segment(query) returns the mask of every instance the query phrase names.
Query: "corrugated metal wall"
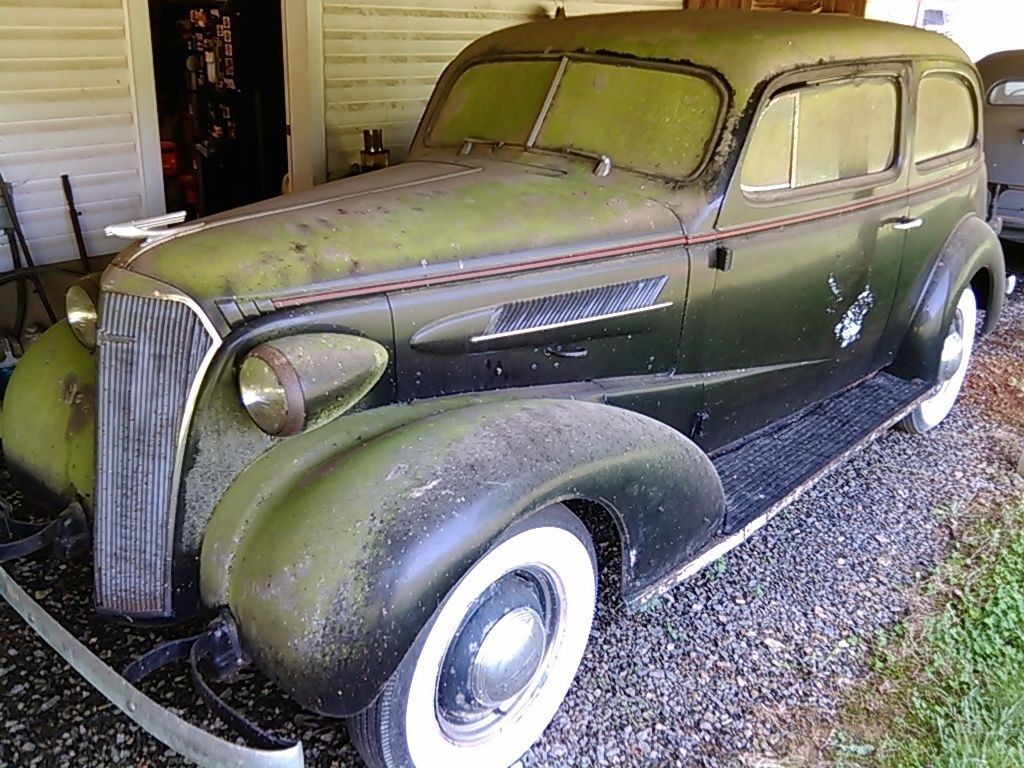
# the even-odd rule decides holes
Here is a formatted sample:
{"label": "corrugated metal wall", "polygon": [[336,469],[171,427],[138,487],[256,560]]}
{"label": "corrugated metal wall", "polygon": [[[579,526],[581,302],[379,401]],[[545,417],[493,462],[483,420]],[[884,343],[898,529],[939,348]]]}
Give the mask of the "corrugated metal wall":
{"label": "corrugated metal wall", "polygon": [[[325,114],[328,171],[331,179],[345,174],[352,163],[357,162],[364,128],[383,127],[385,140],[395,160],[402,160],[434,84],[446,64],[471,41],[495,29],[553,15],[554,3],[531,0],[349,0],[342,2],[325,0],[323,7]],[[565,6],[568,16],[626,10],[681,8],[681,0],[566,0]]]}
{"label": "corrugated metal wall", "polygon": [[[126,13],[121,0],[0,0],[0,171],[14,186],[15,203],[36,262],[48,263],[75,258],[76,252],[60,183],[61,173],[70,176],[91,255],[115,251],[119,244],[102,236],[104,225],[143,216],[142,179],[125,23]],[[0,271],[11,268],[7,248],[0,245]]]}

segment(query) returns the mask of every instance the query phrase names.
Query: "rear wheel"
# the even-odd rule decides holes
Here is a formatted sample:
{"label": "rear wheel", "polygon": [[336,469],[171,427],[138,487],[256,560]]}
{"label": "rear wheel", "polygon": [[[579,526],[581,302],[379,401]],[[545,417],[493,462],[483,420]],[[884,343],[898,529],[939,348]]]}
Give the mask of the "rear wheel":
{"label": "rear wheel", "polygon": [[922,434],[934,428],[945,419],[952,409],[964,382],[975,340],[977,313],[976,299],[972,290],[967,287],[960,296],[943,344],[938,383],[930,395],[900,422],[900,427],[906,431],[917,434]]}
{"label": "rear wheel", "polygon": [[499,767],[512,764],[539,738],[563,701],[582,659],[593,620],[597,574],[595,552],[585,526],[566,507],[557,503],[514,527],[473,566],[450,592],[373,706],[348,721],[353,740],[370,768],[458,768]]}

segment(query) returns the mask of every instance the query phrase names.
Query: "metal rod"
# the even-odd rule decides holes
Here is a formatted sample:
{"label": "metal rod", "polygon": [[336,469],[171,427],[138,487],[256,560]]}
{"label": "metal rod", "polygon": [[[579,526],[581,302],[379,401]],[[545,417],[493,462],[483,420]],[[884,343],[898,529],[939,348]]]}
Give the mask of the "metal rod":
{"label": "metal rod", "polygon": [[61,176],[61,181],[68,209],[72,227],[80,260],[87,272],[89,269],[89,263],[87,251],[82,232],[79,218],[80,214],[75,204],[73,193],[69,177],[66,173]]}
{"label": "metal rod", "polygon": [[[0,195],[10,215],[16,236],[20,244],[26,267],[31,269],[35,267],[26,238],[21,227],[13,202],[13,198],[7,183],[0,173]],[[51,323],[56,323],[57,318],[37,274],[33,270],[27,276],[34,286],[36,293],[48,316]]]}

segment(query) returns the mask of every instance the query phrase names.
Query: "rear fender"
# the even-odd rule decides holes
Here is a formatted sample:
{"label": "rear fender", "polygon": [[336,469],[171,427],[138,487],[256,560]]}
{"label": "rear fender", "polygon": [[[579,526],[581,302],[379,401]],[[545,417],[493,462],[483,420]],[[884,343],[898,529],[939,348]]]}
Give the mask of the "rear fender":
{"label": "rear fender", "polygon": [[[721,526],[725,505],[720,481],[707,457],[683,435],[645,416],[605,405],[567,400],[519,400],[472,405],[401,426],[319,463],[292,486],[292,490],[225,541],[215,515],[204,543],[203,567],[227,566],[223,598],[238,621],[247,649],[261,667],[305,707],[338,717],[354,714],[371,703],[450,589],[510,525],[558,501],[581,498],[601,504],[617,521],[623,548],[623,589],[628,600],[682,566]],[[223,548],[235,550],[226,560]]]}
{"label": "rear fender", "polygon": [[986,315],[981,333],[989,333],[998,322],[1005,293],[1005,264],[1001,245],[993,230],[978,216],[971,214],[963,219],[947,240],[929,276],[909,330],[889,371],[902,378],[936,381],[942,348],[947,329],[952,321],[958,297],[967,288],[973,286]]}

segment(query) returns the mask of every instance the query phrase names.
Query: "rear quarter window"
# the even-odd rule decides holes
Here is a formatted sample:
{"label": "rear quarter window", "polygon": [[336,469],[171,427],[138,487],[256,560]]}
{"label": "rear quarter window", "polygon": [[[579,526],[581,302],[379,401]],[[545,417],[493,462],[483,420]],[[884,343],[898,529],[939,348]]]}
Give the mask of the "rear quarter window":
{"label": "rear quarter window", "polygon": [[963,150],[973,145],[977,136],[978,127],[977,110],[972,85],[965,79],[955,73],[929,73],[921,80],[918,93],[917,124],[913,155],[916,163],[921,163]]}
{"label": "rear quarter window", "polygon": [[998,84],[989,91],[988,102],[993,105],[997,105],[1024,106],[1024,79],[1012,80]]}

